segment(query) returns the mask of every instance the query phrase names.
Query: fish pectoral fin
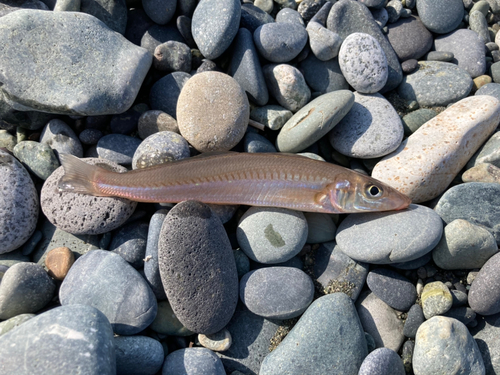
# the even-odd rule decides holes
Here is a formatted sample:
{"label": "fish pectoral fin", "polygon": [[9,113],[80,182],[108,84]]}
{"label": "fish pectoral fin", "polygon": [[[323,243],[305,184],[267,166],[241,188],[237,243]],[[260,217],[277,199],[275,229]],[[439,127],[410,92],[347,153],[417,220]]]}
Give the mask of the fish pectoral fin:
{"label": "fish pectoral fin", "polygon": [[322,191],[315,194],[314,198],[314,202],[319,205],[322,206],[324,206],[326,199],[329,203],[329,199],[328,194]]}

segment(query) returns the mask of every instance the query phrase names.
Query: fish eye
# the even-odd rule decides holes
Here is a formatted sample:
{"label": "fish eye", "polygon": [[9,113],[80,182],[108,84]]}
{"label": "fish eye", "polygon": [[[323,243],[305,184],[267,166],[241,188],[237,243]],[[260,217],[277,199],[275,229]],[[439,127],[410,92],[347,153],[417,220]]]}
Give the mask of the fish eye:
{"label": "fish eye", "polygon": [[375,185],[368,185],[366,189],[366,191],[369,197],[374,198],[380,197],[381,196],[383,192],[381,188]]}

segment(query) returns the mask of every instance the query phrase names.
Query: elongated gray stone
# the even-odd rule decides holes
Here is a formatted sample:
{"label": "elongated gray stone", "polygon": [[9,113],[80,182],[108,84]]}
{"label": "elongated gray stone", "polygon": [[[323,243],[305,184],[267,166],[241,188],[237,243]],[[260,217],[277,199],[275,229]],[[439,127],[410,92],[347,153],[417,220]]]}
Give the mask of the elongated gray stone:
{"label": "elongated gray stone", "polygon": [[142,84],[143,80],[151,65],[152,57],[145,49],[135,46],[119,34],[114,32],[96,18],[84,13],[62,12],[51,12],[36,10],[20,10],[0,18],[0,74],[1,88],[9,105],[18,110],[34,110],[52,113],[90,116],[95,115],[122,113],[132,105]]}

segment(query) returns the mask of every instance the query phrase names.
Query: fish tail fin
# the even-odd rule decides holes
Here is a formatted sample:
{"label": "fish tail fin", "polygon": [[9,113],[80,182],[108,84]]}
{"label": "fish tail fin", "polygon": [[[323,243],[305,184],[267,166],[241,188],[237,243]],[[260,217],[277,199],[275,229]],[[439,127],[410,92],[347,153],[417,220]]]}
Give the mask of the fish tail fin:
{"label": "fish tail fin", "polygon": [[58,183],[58,190],[61,192],[70,192],[94,195],[98,196],[102,195],[97,188],[95,182],[96,173],[103,168],[88,164],[73,155],[67,154],[59,154],[59,158],[64,170],[64,174]]}

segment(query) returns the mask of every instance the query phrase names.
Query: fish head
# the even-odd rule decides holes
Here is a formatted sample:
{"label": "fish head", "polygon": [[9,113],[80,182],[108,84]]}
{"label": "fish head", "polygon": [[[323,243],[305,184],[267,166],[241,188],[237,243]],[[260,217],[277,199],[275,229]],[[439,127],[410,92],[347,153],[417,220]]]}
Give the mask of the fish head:
{"label": "fish head", "polygon": [[331,205],[340,212],[350,213],[398,210],[406,208],[410,205],[411,199],[402,193],[382,182],[368,176],[352,171],[348,173],[340,173],[333,183],[329,184],[327,188]]}

